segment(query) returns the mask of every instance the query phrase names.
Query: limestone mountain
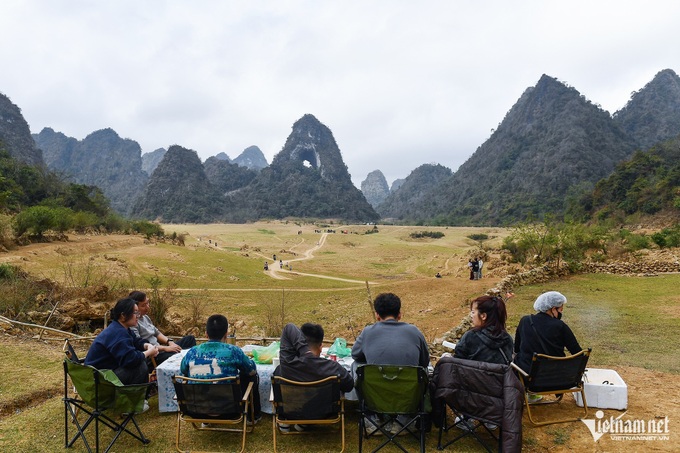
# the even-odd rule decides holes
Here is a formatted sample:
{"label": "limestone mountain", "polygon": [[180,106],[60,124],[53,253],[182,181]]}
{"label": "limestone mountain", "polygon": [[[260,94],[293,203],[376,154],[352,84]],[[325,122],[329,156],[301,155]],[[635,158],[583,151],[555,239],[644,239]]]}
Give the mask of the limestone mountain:
{"label": "limestone mountain", "polygon": [[661,71],[642,89],[634,93],[625,107],[614,114],[614,119],[636,142],[643,150],[658,143],[674,137],[680,134],[680,78],[672,69],[666,69]]}
{"label": "limestone mountain", "polygon": [[231,162],[231,160],[227,154],[223,152],[221,152],[214,156],[214,157],[219,160],[224,161]]}
{"label": "limestone mountain", "polygon": [[554,78],[543,75],[535,86],[526,90],[493,133],[458,170],[454,175],[432,191],[429,197],[431,202],[414,211],[415,218],[432,219],[439,223],[459,225],[506,224],[541,217],[548,213],[559,214],[564,212],[566,199],[571,191],[591,187],[599,180],[609,175],[618,163],[631,156],[636,144],[613,120],[609,114],[587,100],[576,89],[566,86]]}
{"label": "limestone mountain", "polygon": [[150,176],[156,168],[164,156],[167,151],[165,148],[159,148],[154,151],[142,154],[142,169],[146,174]]}
{"label": "limestone mountain", "polygon": [[256,218],[314,217],[319,218],[337,218],[349,221],[376,221],[379,217],[361,193],[352,183],[351,178],[331,131],[312,115],[307,114],[294,123],[292,130],[283,148],[274,158],[271,164],[262,170],[249,186],[238,193],[246,197],[248,211]]}
{"label": "limestone mountain", "polygon": [[392,193],[399,189],[404,182],[405,180],[405,178],[397,178],[399,179],[395,179],[390,187],[390,193]]}
{"label": "limestone mountain", "polygon": [[36,144],[31,134],[29,126],[23,116],[19,107],[12,103],[8,97],[0,93],[0,149],[4,149],[9,153],[12,158],[29,165],[36,166],[44,166],[43,156],[42,152]]}
{"label": "limestone mountain", "polygon": [[164,222],[179,223],[187,222],[192,223],[205,223],[212,222],[220,218],[224,210],[225,200],[217,194],[207,178],[201,161],[196,152],[174,144],[168,150],[156,169],[152,174],[142,194],[137,200],[132,211],[132,215],[140,218],[151,219],[157,219]]}
{"label": "limestone mountain", "polygon": [[361,191],[366,199],[373,208],[375,208],[385,200],[389,194],[389,187],[383,173],[379,170],[374,170],[368,174],[365,180],[361,184]]}
{"label": "limestone mountain", "polygon": [[113,130],[109,128],[93,132],[80,141],[45,127],[39,134],[34,135],[35,141],[43,151],[46,164],[52,170],[64,173],[77,183],[98,186],[111,202],[111,206],[120,213],[127,214],[146,183],[148,176],[142,169],[141,149],[138,143],[129,139],[123,139]]}
{"label": "limestone mountain", "polygon": [[227,160],[221,160],[218,156],[214,156],[207,159],[203,164],[206,176],[211,184],[217,192],[223,195],[246,186],[256,177],[257,172],[246,167],[231,163]]}
{"label": "limestone mountain", "polygon": [[269,165],[264,155],[258,146],[250,146],[243,151],[240,155],[233,160],[234,163],[252,170],[259,171]]}
{"label": "limestone mountain", "polygon": [[630,159],[619,163],[611,175],[597,183],[594,190],[577,200],[571,207],[571,214],[578,220],[586,220],[596,214],[598,219],[615,218],[619,221],[632,214],[656,214],[663,211],[665,218],[672,219],[676,225],[680,217],[680,196],[677,191],[680,186],[680,135],[674,138],[658,144],[645,151],[638,151]]}
{"label": "limestone mountain", "polygon": [[448,180],[451,176],[452,172],[449,168],[436,164],[424,164],[414,170],[403,181],[398,190],[393,191],[377,209],[381,217],[402,220],[412,220],[417,217],[416,212],[423,207],[432,203],[432,191],[444,181]]}

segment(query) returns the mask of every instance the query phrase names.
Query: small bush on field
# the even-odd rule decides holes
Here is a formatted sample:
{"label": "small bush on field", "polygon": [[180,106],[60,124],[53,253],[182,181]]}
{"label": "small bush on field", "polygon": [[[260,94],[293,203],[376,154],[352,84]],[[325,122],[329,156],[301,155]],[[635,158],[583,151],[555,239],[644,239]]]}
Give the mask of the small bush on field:
{"label": "small bush on field", "polygon": [[285,293],[283,293],[280,302],[267,297],[265,301],[266,312],[265,313],[265,335],[269,337],[279,337],[285,325]]}
{"label": "small bush on field", "polygon": [[445,236],[444,233],[435,231],[422,231],[418,232],[414,232],[410,234],[410,237],[414,239],[418,239],[427,237],[437,239],[441,238]]}
{"label": "small bush on field", "polygon": [[151,288],[151,293],[149,296],[153,308],[152,313],[155,324],[161,330],[168,327],[167,316],[169,312],[169,308],[175,300],[175,282],[169,282],[164,289],[161,289],[161,285],[162,281],[158,275],[155,275],[147,279]]}
{"label": "small bush on field", "polygon": [[666,228],[659,232],[657,232],[651,235],[651,239],[655,244],[661,248],[680,247],[680,226],[675,226],[671,228]]}
{"label": "small bush on field", "polygon": [[147,239],[149,239],[155,236],[158,237],[164,237],[164,231],[162,227],[158,224],[152,222],[146,221],[136,221],[131,223],[130,228],[133,232],[139,233],[145,235]]}
{"label": "small bush on field", "polygon": [[8,264],[2,264],[0,267],[0,313],[4,316],[14,319],[25,318],[25,313],[36,309],[38,305],[38,296],[41,291],[37,285],[23,274],[19,268]]}

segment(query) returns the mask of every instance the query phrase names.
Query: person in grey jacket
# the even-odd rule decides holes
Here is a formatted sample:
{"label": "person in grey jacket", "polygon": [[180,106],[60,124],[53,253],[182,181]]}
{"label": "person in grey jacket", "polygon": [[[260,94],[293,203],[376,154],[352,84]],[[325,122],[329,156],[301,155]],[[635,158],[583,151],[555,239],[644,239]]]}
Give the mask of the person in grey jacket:
{"label": "person in grey jacket", "polygon": [[507,312],[505,303],[502,298],[494,296],[481,296],[471,302],[471,309],[472,329],[465,333],[456,345],[454,357],[464,359],[508,365],[512,359],[513,347],[513,340],[506,330]]}
{"label": "person in grey jacket", "polygon": [[354,344],[352,350],[352,358],[359,363],[386,365],[400,365],[419,366],[427,368],[430,363],[429,350],[425,339],[422,333],[416,326],[400,321],[402,316],[401,309],[401,299],[393,293],[383,293],[378,295],[374,301],[374,308],[377,322],[364,328]]}

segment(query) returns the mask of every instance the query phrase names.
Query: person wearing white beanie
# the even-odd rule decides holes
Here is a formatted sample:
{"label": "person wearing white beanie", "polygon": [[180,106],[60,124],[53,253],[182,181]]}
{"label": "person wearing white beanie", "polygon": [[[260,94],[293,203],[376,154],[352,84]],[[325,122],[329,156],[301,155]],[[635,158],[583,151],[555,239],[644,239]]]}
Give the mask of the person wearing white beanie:
{"label": "person wearing white beanie", "polygon": [[530,370],[533,354],[538,353],[552,356],[565,357],[565,348],[572,354],[579,353],[582,349],[568,325],[561,320],[567,299],[564,295],[556,291],[550,291],[539,295],[534,304],[537,314],[524,316],[520,321],[517,328],[514,341],[514,350],[516,354],[514,361],[518,366],[528,373]]}

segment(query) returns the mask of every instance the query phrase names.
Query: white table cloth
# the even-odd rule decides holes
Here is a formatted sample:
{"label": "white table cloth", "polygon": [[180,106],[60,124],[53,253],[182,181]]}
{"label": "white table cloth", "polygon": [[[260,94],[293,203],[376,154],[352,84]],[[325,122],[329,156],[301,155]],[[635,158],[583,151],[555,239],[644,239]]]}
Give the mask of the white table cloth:
{"label": "white table cloth", "polygon": [[[179,353],[174,355],[161,364],[157,368],[158,396],[159,412],[177,412],[178,406],[174,399],[175,392],[171,377],[179,373],[181,361],[187,350],[183,350]],[[276,366],[269,364],[256,364],[259,377],[259,386],[258,390],[260,395],[261,407],[262,412],[269,414],[273,414],[273,407],[270,400],[271,386],[271,378]],[[354,361],[350,356],[346,358],[339,358],[338,362],[354,376],[351,369]],[[345,395],[345,400],[358,400],[355,389]]]}

